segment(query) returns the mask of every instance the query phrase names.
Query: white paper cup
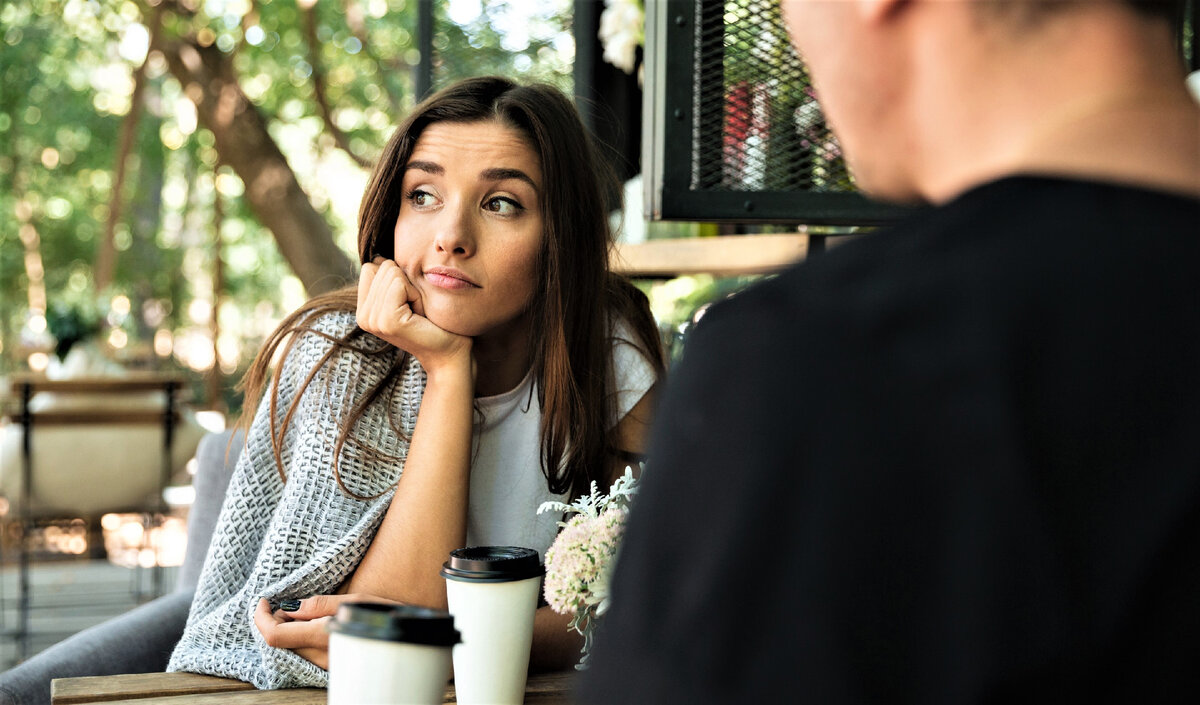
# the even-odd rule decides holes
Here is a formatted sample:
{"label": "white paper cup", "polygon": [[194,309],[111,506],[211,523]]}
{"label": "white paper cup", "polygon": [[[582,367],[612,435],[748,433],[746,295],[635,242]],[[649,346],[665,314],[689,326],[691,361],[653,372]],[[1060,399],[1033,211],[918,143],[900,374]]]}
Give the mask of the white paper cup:
{"label": "white paper cup", "polygon": [[454,629],[452,616],[446,612],[406,606],[369,603],[343,603],[330,623],[328,704],[333,705],[432,705],[442,703],[450,673],[451,647],[459,641],[459,633]]}
{"label": "white paper cup", "polygon": [[452,649],[457,702],[463,705],[522,705],[532,641],[534,619],[543,570],[536,550],[516,547],[474,547],[454,550],[440,574],[447,579],[447,594],[449,610],[462,637],[462,642]]}

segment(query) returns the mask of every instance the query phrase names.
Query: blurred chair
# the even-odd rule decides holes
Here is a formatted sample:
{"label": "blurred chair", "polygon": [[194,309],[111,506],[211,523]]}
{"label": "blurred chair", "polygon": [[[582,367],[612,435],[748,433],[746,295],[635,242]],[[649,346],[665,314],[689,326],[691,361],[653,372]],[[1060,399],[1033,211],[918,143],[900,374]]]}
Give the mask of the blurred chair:
{"label": "blurred chair", "polygon": [[[17,627],[6,634],[17,639],[19,659],[28,654],[30,603],[29,583],[30,539],[38,523],[51,518],[83,517],[97,523],[102,514],[113,512],[141,512],[150,525],[167,510],[161,495],[176,469],[182,467],[193,454],[203,430],[179,405],[183,379],[172,375],[140,374],[132,376],[52,380],[37,376],[14,376],[10,385],[16,401],[12,422],[0,430],[0,492],[8,503],[7,521],[18,517],[21,526],[18,546]],[[152,575],[154,595],[162,594],[161,570],[156,566]]]}
{"label": "blurred chair", "polygon": [[230,479],[243,446],[243,433],[230,430],[204,436],[196,450],[197,470],[193,480],[195,499],[188,516],[188,542],[185,558],[173,591],[126,613],[74,635],[0,675],[0,705],[50,705],[50,681],[55,678],[157,672],[164,671],[174,646],[182,635],[194,592]]}

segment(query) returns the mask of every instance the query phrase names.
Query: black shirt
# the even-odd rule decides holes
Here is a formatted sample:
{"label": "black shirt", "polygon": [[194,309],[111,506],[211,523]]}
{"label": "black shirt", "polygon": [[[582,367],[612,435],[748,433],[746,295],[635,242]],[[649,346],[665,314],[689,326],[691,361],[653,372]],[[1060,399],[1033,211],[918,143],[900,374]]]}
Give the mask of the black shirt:
{"label": "black shirt", "polygon": [[1184,692],[1200,698],[1200,200],[1135,188],[1051,178],[1014,177],[987,184],[890,229],[831,250],[713,308],[698,325],[659,409],[642,494],[635,504],[606,616],[579,696],[588,703],[888,702],[899,703],[1161,702]]}

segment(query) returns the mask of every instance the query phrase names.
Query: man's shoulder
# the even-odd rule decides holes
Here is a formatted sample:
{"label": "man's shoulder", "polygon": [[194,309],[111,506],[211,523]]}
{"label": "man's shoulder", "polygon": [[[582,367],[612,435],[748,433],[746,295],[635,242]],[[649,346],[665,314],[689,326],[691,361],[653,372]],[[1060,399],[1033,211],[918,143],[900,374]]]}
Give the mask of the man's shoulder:
{"label": "man's shoulder", "polygon": [[1200,214],[1200,201],[1170,194],[1116,184],[1044,177],[1011,177],[980,186],[945,205],[919,212],[905,220],[824,252],[711,307],[696,333],[707,327],[710,344],[734,348],[739,340],[769,346],[792,345],[796,340],[819,335],[828,345],[883,345],[894,339],[966,324],[976,328],[1013,319],[1014,311],[1091,306],[1110,296],[1158,296],[1144,285],[1128,292],[1138,280],[1160,280],[1164,289],[1185,276],[1200,252],[1200,240],[1194,233]]}

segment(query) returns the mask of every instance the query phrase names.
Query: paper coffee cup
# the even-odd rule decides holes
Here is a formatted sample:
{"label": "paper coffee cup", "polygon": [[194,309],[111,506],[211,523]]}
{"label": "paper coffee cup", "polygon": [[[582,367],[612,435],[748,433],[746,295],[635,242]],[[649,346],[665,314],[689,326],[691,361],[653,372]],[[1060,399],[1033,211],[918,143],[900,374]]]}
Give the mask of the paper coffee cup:
{"label": "paper coffee cup", "polygon": [[537,550],[503,546],[465,548],[452,551],[440,574],[447,580],[448,607],[463,640],[452,649],[457,702],[463,705],[520,705],[523,701],[531,647],[534,619],[543,572]]}
{"label": "paper coffee cup", "polygon": [[447,612],[400,605],[355,602],[341,604],[330,624],[328,705],[430,705],[443,702],[451,666],[451,647],[461,640],[453,625],[453,617]]}

